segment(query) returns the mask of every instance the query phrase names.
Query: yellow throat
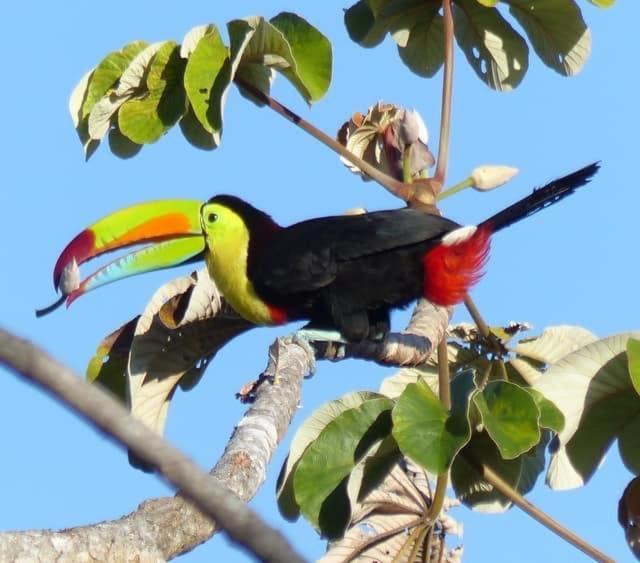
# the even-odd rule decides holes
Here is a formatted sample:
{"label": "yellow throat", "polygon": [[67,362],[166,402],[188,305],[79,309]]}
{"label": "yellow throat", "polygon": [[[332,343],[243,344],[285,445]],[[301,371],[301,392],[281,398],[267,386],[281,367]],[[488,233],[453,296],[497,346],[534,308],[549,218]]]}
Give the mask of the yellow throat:
{"label": "yellow throat", "polygon": [[201,214],[202,227],[206,237],[207,249],[205,256],[209,274],[233,309],[248,321],[257,324],[273,324],[272,316],[267,306],[257,295],[252,284],[247,275],[248,252],[250,232],[242,217],[231,209],[218,203],[210,203],[203,206]]}

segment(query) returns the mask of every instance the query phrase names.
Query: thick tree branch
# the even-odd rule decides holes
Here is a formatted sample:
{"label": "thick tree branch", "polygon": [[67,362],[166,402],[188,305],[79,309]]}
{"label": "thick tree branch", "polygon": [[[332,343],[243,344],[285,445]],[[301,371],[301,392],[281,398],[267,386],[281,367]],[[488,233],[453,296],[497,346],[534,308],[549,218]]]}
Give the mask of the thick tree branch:
{"label": "thick tree branch", "polygon": [[356,358],[370,360],[383,365],[404,366],[416,366],[424,363],[429,359],[438,343],[444,338],[451,313],[450,309],[436,306],[425,300],[419,300],[407,328],[402,333],[389,333],[383,341],[366,341],[359,343],[338,344],[334,343],[313,342],[317,359],[326,359],[337,361],[349,358]]}
{"label": "thick tree branch", "polygon": [[[238,499],[228,493],[230,489],[244,501],[252,496],[264,479],[267,463],[277,444],[284,434],[298,405],[301,378],[312,369],[312,361],[301,346],[284,346],[280,341],[272,346],[268,371],[278,373],[277,384],[262,386],[256,401],[238,427],[222,458],[213,471],[214,479],[201,472],[193,463],[128,414],[122,406],[96,387],[89,385],[32,345],[0,329],[0,362],[54,393],[99,428],[126,445],[146,461],[160,468],[163,475],[221,523],[232,538],[264,560],[279,561],[301,561],[279,533],[267,526]],[[190,549],[204,541],[216,531],[216,526],[187,501],[179,496],[144,502],[137,511],[116,521],[55,532],[47,531],[20,532],[0,534],[0,552],[3,558],[14,560],[23,557],[36,561],[48,561],[62,556],[92,560],[126,561],[135,556],[167,559]]]}

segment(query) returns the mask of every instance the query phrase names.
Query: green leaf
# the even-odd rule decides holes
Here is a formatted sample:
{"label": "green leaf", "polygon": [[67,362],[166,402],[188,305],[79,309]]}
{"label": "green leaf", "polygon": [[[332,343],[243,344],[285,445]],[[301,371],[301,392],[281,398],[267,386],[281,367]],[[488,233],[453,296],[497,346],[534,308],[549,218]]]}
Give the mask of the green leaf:
{"label": "green leaf", "polygon": [[461,502],[474,510],[489,513],[497,513],[505,511],[512,504],[509,500],[494,489],[493,485],[483,479],[474,466],[469,463],[469,459],[486,464],[513,488],[517,490],[521,478],[523,462],[521,457],[510,460],[503,459],[494,442],[487,434],[483,433],[474,433],[469,442],[454,460],[451,469],[451,484],[457,497]]}
{"label": "green leaf", "polygon": [[530,394],[537,406],[540,412],[539,424],[541,428],[547,428],[557,433],[561,432],[563,430],[565,423],[564,416],[555,404],[543,396],[540,392],[535,389],[529,388],[525,388],[528,393]]}
{"label": "green leaf", "polygon": [[454,20],[456,40],[476,74],[491,88],[501,91],[507,91],[516,87],[522,80],[528,68],[528,47],[524,40],[501,15],[497,9],[484,7],[475,0],[456,0],[454,6]]}
{"label": "green leaf", "polygon": [[534,400],[526,390],[512,383],[505,381],[492,381],[480,392],[475,394],[473,400],[481,416],[485,429],[498,447],[503,459],[514,459],[538,443],[540,439],[540,432],[538,424],[540,413]]}
{"label": "green leaf", "polygon": [[627,346],[626,346],[628,366],[630,377],[634,388],[640,396],[640,340],[630,338],[627,342]]}
{"label": "green leaf", "polygon": [[289,43],[295,62],[295,67],[282,70],[283,74],[292,82],[308,102],[315,102],[322,98],[326,93],[331,82],[332,70],[332,51],[331,44],[327,38],[305,20],[293,13],[287,12],[282,12],[269,21],[281,32]]}
{"label": "green leaf", "polygon": [[564,76],[572,76],[581,70],[590,54],[591,46],[591,34],[585,23],[580,9],[573,0],[565,0],[561,2],[554,0],[506,0],[510,7],[510,12],[523,28],[527,34],[532,45],[538,55],[545,64]]}
{"label": "green leaf", "polygon": [[455,456],[468,441],[471,433],[468,417],[469,399],[475,388],[471,374],[467,373],[454,379],[452,386],[454,402],[451,413],[447,412],[440,400],[427,384],[422,381],[408,385],[397,401],[393,411],[393,435],[404,454],[432,473],[440,474],[447,470]]}
{"label": "green leaf", "polygon": [[129,353],[138,317],[136,317],[103,339],[89,363],[86,370],[86,377],[89,382],[98,383],[113,393],[123,404],[127,404],[127,387],[126,372]]}
{"label": "green leaf", "polygon": [[81,116],[83,119],[87,117],[96,103],[106,95],[116,84],[133,59],[149,45],[143,41],[135,41],[124,46],[120,51],[112,52],[103,59],[94,70],[93,74],[87,88],[86,96],[82,105]]}
{"label": "green leaf", "polygon": [[359,407],[347,410],[339,415],[325,427],[314,442],[309,445],[300,459],[293,478],[295,498],[306,518],[326,536],[332,538],[341,536],[346,528],[349,517],[349,508],[346,490],[346,479],[360,459],[374,442],[388,435],[391,423],[389,413],[393,405],[392,401],[386,398],[378,398],[363,402]]}
{"label": "green leaf", "polygon": [[347,9],[344,14],[344,20],[347,31],[352,40],[363,47],[371,48],[376,46],[382,42],[387,32],[387,30],[385,26],[377,22],[374,14],[366,0],[359,0],[358,2]]}
{"label": "green leaf", "polygon": [[625,333],[591,343],[568,355],[556,363],[532,386],[556,405],[565,417],[565,426],[558,435],[559,446],[553,453],[547,475],[547,482],[553,489],[566,489],[581,486],[593,475],[607,450],[617,437],[624,463],[635,471],[640,470],[640,432],[638,428],[640,413],[640,398],[633,387],[629,372],[626,350],[629,337],[638,338],[639,333]]}
{"label": "green leaf", "polygon": [[220,138],[222,127],[222,96],[229,83],[228,76],[221,75],[222,69],[228,62],[228,50],[215,26],[209,26],[207,32],[197,43],[187,62],[184,75],[184,87],[192,109],[202,128],[211,135],[212,142],[217,146],[220,142]]}
{"label": "green leaf", "polygon": [[309,445],[314,442],[327,425],[341,414],[347,410],[359,407],[363,402],[383,396],[372,392],[353,392],[345,395],[341,398],[324,404],[313,412],[300,426],[292,440],[288,456],[278,476],[277,491],[278,506],[281,513],[287,519],[293,521],[299,517],[299,506],[295,499],[293,484],[293,478],[299,461]]}
{"label": "green leaf", "polygon": [[108,138],[109,142],[109,146],[113,154],[122,159],[128,159],[138,154],[142,148],[142,145],[135,143],[125,136],[116,128],[110,129]]}
{"label": "green leaf", "polygon": [[499,0],[476,0],[479,4],[483,5],[483,6],[491,8],[494,7],[498,4]]}
{"label": "green leaf", "polygon": [[598,7],[602,8],[606,8],[610,7],[614,4],[615,0],[589,0],[591,3]]}
{"label": "green leaf", "polygon": [[403,393],[407,385],[411,383],[416,383],[421,380],[426,382],[436,394],[438,390],[438,370],[436,366],[428,365],[422,365],[417,367],[403,368],[399,370],[391,376],[384,379],[380,386],[380,393],[390,398],[395,399]]}
{"label": "green leaf", "polygon": [[204,150],[214,150],[218,145],[216,144],[214,136],[204,128],[196,116],[190,103],[187,111],[180,121],[179,123],[181,131],[188,142],[197,148]]}
{"label": "green leaf", "polygon": [[132,141],[139,144],[145,144],[155,142],[171,127],[179,120],[186,110],[186,98],[183,83],[185,61],[181,58],[178,45],[172,41],[168,41],[163,44],[154,57],[149,67],[146,83],[148,92],[143,98],[127,100],[118,111],[118,124],[120,131]]}
{"label": "green leaf", "polygon": [[[443,19],[436,9],[429,10],[425,8],[422,12],[418,21],[411,29],[405,46],[398,44],[398,51],[401,59],[408,68],[420,76],[433,77],[444,64],[444,36]],[[394,38],[398,37],[397,33]]]}
{"label": "green leaf", "polygon": [[375,442],[361,458],[350,473],[347,485],[347,492],[352,515],[355,508],[390,472],[401,456],[397,444],[390,434],[384,438]]}

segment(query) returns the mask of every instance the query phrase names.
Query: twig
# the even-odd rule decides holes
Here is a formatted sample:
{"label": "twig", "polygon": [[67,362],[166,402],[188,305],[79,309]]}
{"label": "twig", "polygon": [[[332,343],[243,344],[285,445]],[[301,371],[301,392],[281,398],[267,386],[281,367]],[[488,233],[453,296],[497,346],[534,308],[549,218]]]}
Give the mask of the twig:
{"label": "twig", "polygon": [[487,465],[468,455],[465,455],[465,460],[488,482],[499,492],[530,516],[549,529],[566,541],[574,546],[593,559],[603,563],[614,563],[614,560],[588,543],[580,537],[566,528],[527,500],[515,490]]}
{"label": "twig", "polygon": [[165,479],[178,488],[202,510],[217,521],[233,540],[263,561],[283,562],[304,561],[291,547],[280,533],[267,525],[251,510],[211,476],[204,473],[190,460],[139,421],[132,417],[122,405],[98,387],[89,384],[32,344],[0,328],[0,362],[52,394],[83,417],[94,426],[130,449],[140,458],[157,468]]}
{"label": "twig", "polygon": [[390,192],[405,201],[411,201],[415,194],[415,189],[412,185],[401,182],[385,174],[370,164],[353,154],[337,141],[273,98],[237,76],[234,80],[238,86],[246,90],[253,96],[268,107],[324,144],[329,148],[356,166],[364,173],[380,184]]}
{"label": "twig", "polygon": [[444,46],[444,69],[441,114],[441,121],[438,154],[435,176],[434,175],[436,195],[441,189],[445,181],[448,161],[453,85],[453,70],[454,62],[453,49],[454,29],[451,0],[443,0]]}

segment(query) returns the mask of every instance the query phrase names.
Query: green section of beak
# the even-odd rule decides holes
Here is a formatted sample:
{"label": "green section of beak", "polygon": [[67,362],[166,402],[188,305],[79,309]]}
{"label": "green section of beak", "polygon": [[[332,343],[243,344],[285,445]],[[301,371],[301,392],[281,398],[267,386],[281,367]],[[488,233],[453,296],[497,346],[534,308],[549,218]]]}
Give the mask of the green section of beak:
{"label": "green section of beak", "polygon": [[[200,213],[202,202],[198,200],[174,199],[148,202],[121,209],[99,220],[78,234],[65,248],[60,255],[54,268],[54,286],[67,296],[67,304],[90,290],[124,278],[143,273],[176,266],[201,259],[205,247],[205,243],[200,224]],[[94,257],[116,250],[146,243],[147,246],[117,259],[98,270],[81,282],[78,266]]]}

